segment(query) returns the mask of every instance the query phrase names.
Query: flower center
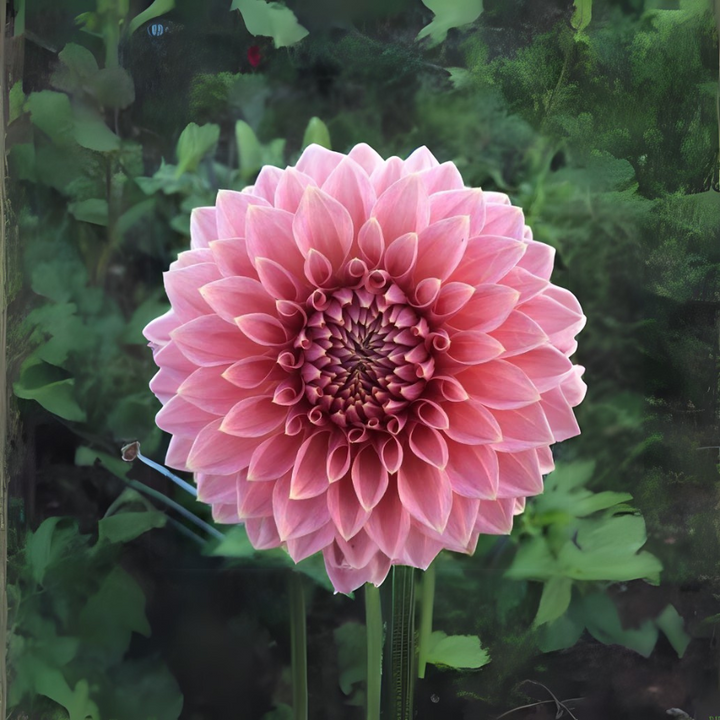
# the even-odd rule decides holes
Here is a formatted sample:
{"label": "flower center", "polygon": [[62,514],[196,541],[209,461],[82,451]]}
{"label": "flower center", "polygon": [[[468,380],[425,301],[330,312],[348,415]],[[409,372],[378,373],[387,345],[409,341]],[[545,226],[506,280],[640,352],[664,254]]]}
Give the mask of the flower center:
{"label": "flower center", "polygon": [[303,350],[302,376],[307,399],[339,426],[349,428],[353,426],[395,432],[405,423],[401,421],[411,403],[421,396],[434,370],[434,360],[425,345],[429,330],[427,321],[409,304],[403,292],[394,284],[386,283],[384,287],[341,289],[328,296],[318,289],[308,301],[308,322],[295,343]]}

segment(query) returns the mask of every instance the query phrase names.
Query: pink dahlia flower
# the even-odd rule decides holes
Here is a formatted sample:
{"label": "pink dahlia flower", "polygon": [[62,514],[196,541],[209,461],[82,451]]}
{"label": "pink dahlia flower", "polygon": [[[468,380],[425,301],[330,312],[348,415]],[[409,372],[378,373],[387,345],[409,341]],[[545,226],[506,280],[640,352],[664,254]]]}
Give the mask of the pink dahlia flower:
{"label": "pink dahlia flower", "polygon": [[367,581],[380,584],[393,563],[426,568],[442,548],[472,554],[480,534],[507,534],[527,497],[543,492],[542,476],[554,469],[550,445],[580,433],[572,410],[584,397],[583,369],[569,361],[586,318],[572,293],[550,283],[554,249],[533,239],[522,212],[504,194],[466,187],[454,163],[439,163],[424,146],[405,159],[384,159],[363,143],[345,155],[310,145],[293,168],[263,167],[254,185],[240,192],[220,191],[215,206],[194,210],[191,223],[191,250],[181,253],[164,277],[172,309],[144,329],[160,369],[150,386],[163,405],[156,423],[172,435],[166,464],[195,473],[199,499],[211,504],[216,522],[244,524],[255,548],[285,547],[295,562],[321,550],[335,589],[346,593]]}

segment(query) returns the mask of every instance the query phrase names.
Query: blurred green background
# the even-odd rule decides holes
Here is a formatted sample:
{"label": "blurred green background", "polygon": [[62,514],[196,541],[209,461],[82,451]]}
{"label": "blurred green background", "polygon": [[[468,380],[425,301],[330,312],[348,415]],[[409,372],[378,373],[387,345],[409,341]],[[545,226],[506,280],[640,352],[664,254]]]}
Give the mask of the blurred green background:
{"label": "blurred green background", "polygon": [[[474,638],[461,648],[438,645],[425,678],[417,683],[417,718],[516,718],[640,719],[720,716],[720,538],[719,507],[720,210],[717,16],[709,0],[312,0],[267,4],[262,0],[15,0],[6,60],[8,124],[9,360],[13,386],[9,547],[9,710],[12,720],[284,720],[292,717],[287,579],[292,570],[284,552],[253,553],[241,528],[229,530],[221,542],[187,517],[188,510],[209,523],[207,512],[147,465],[123,463],[119,447],[138,439],[145,455],[161,462],[168,441],[153,424],[159,405],[146,386],[155,369],[140,329],[167,308],[161,274],[188,243],[190,209],[213,203],[217,189],[249,185],[262,164],[287,165],[312,141],[343,152],[361,141],[402,158],[419,145],[458,165],[467,184],[505,192],[523,209],[536,237],[558,249],[554,280],[577,294],[588,318],[576,359],[587,368],[588,396],[577,412],[583,434],[554,448],[558,467],[508,538],[483,537],[473,559],[445,554],[438,559],[435,631]],[[301,564],[308,605],[310,717],[363,718],[364,668],[363,597],[334,596],[317,558]]]}

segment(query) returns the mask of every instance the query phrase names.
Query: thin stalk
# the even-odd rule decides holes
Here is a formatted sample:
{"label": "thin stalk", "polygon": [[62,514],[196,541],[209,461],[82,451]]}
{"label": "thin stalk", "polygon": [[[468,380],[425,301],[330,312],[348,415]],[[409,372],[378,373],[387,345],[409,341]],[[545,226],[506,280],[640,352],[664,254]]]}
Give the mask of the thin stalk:
{"label": "thin stalk", "polygon": [[305,601],[303,591],[301,574],[292,571],[289,583],[291,634],[291,665],[293,696],[293,720],[308,720],[307,655],[306,616]]}
{"label": "thin stalk", "polygon": [[427,661],[427,656],[432,630],[435,590],[436,582],[435,567],[432,563],[427,569],[423,575],[421,583],[420,598],[420,610],[421,614],[420,623],[418,657],[418,677],[422,680],[425,676]]}
{"label": "thin stalk", "polygon": [[366,637],[367,659],[366,708],[366,720],[380,720],[381,710],[382,658],[383,642],[383,624],[379,589],[371,583],[366,583],[365,589]]}
{"label": "thin stalk", "polygon": [[389,631],[389,676],[387,700],[388,706],[387,720],[411,720],[413,716],[413,703],[415,670],[415,577],[413,568],[402,566],[394,566],[392,574],[391,623]]}
{"label": "thin stalk", "polygon": [[197,497],[197,489],[184,480],[180,478],[163,466],[141,454],[138,449],[137,455],[137,459],[141,460],[143,463],[164,475],[181,488],[190,494],[194,497]]}

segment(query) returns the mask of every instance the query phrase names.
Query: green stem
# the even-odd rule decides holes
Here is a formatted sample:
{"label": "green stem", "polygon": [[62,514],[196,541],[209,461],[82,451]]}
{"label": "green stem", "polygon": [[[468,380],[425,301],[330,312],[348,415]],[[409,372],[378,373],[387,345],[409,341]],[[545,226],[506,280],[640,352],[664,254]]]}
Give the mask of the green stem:
{"label": "green stem", "polygon": [[366,720],[380,720],[383,634],[383,625],[379,589],[371,583],[366,583],[365,589],[366,637],[367,658],[366,709]]}
{"label": "green stem", "polygon": [[308,720],[307,653],[306,618],[305,602],[301,574],[292,571],[289,582],[291,633],[291,664],[293,695],[293,720]]}
{"label": "green stem", "polygon": [[423,575],[421,584],[420,603],[421,613],[419,639],[418,662],[418,676],[421,680],[425,677],[425,673],[427,662],[427,654],[432,630],[435,590],[436,583],[435,568],[434,564],[431,564]]}
{"label": "green stem", "polygon": [[411,720],[413,716],[413,703],[415,670],[415,601],[414,590],[415,576],[413,567],[395,566],[392,572],[392,590],[389,635],[387,646],[388,657],[385,665],[389,668],[387,688],[387,706],[389,711],[386,716],[386,720]]}

